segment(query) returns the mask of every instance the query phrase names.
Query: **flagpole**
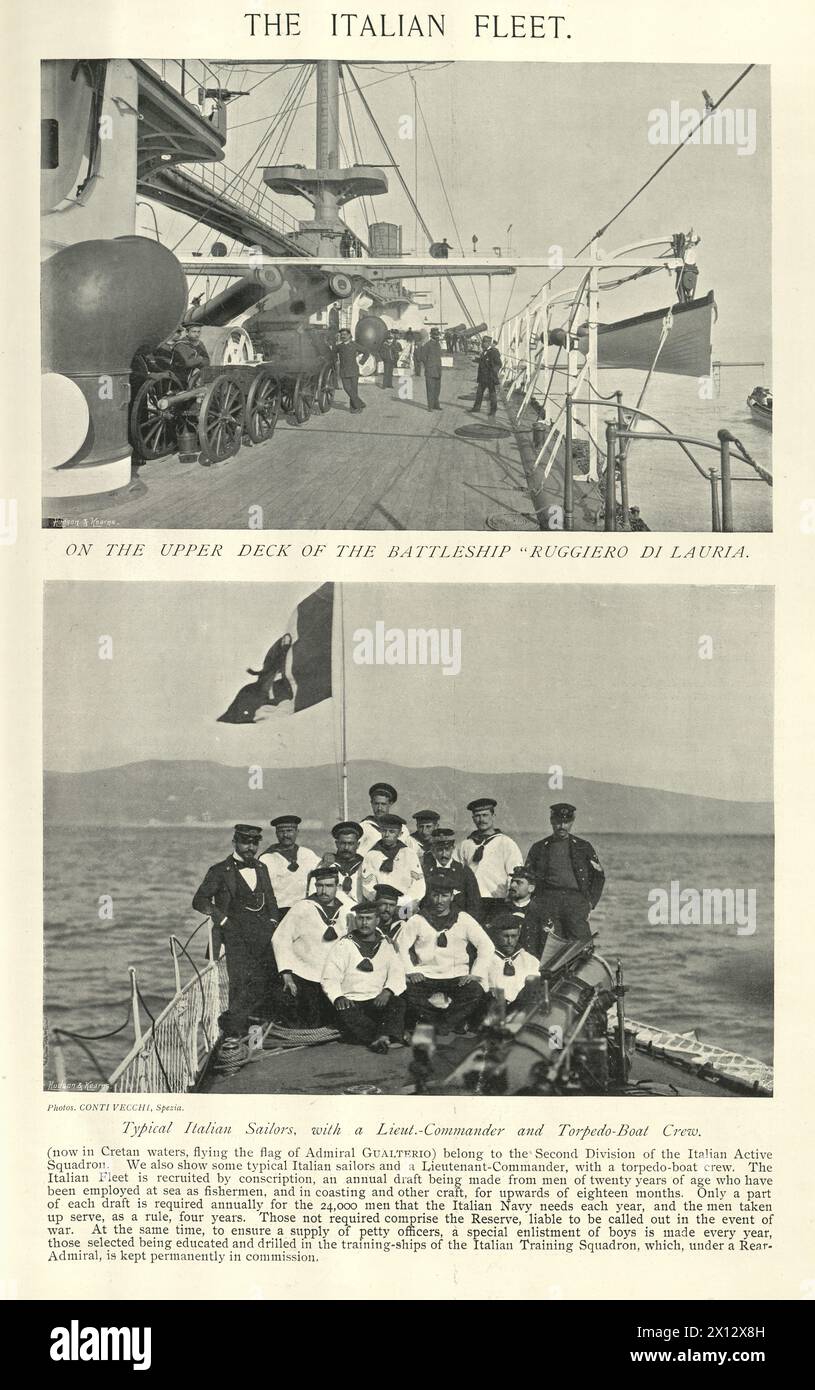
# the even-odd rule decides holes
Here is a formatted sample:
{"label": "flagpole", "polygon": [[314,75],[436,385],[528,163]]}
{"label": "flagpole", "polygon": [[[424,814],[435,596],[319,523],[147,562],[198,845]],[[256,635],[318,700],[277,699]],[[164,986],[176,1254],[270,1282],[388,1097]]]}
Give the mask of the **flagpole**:
{"label": "flagpole", "polygon": [[341,681],[341,754],[342,776],[342,802],[341,815],[343,820],[347,820],[349,815],[348,792],[347,731],[346,670],[344,603],[343,587],[340,582],[337,586],[339,597],[340,633],[341,652],[340,657]]}

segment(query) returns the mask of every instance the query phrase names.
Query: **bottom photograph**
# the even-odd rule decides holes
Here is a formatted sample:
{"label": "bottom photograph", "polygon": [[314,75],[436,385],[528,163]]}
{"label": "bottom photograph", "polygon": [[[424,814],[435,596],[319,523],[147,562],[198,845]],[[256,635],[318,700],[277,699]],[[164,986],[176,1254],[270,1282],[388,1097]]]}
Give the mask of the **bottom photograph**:
{"label": "bottom photograph", "polygon": [[139,1093],[767,1097],[773,1093],[773,591],[766,587],[565,584],[81,583],[46,584],[44,693],[44,1085],[47,1090]]}

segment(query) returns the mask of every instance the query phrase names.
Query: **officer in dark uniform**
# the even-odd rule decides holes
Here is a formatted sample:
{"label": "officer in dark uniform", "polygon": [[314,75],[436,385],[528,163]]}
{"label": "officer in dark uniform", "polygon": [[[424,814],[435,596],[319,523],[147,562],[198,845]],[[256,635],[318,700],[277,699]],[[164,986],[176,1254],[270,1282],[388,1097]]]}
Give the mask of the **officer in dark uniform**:
{"label": "officer in dark uniform", "polygon": [[353,341],[350,331],[344,328],[340,330],[337,342],[333,350],[334,356],[342,386],[349,398],[351,413],[359,413],[365,408],[365,404],[358,395],[359,371],[359,359],[368,356],[367,351],[359,346]]}
{"label": "officer in dark uniform", "polygon": [[428,411],[440,411],[442,408],[439,402],[442,373],[442,357],[439,330],[433,327],[430,332],[430,337],[421,350],[421,363],[424,369],[426,388],[427,405]]}
{"label": "officer in dark uniform", "polygon": [[527,857],[527,867],[534,873],[536,885],[536,899],[555,924],[555,936],[571,942],[590,939],[589,914],[597,904],[603,891],[605,876],[593,846],[587,841],[573,835],[571,829],[577,809],[568,803],[557,803],[550,807],[551,835],[533,844]]}
{"label": "officer in dark uniform", "polygon": [[234,829],[232,854],[210,867],[192,901],[193,909],[210,917],[215,928],[213,939],[216,958],[222,941],[225,945],[229,992],[228,1009],[220,1016],[219,1023],[225,1036],[236,1039],[246,1034],[250,1020],[261,1021],[270,1016],[270,995],[276,975],[271,939],[279,918],[278,908],[268,871],[256,856],[262,835],[261,827],[237,823]]}
{"label": "officer in dark uniform", "polygon": [[385,338],[380,348],[380,356],[383,366],[383,378],[382,385],[383,389],[393,387],[393,370],[398,360],[398,344],[390,332]]}
{"label": "officer in dark uniform", "polygon": [[479,413],[485,392],[489,395],[490,406],[489,415],[494,416],[497,411],[497,388],[500,382],[501,360],[500,354],[491,337],[485,335],[481,341],[481,350],[477,365],[477,384],[474,404],[469,413]]}

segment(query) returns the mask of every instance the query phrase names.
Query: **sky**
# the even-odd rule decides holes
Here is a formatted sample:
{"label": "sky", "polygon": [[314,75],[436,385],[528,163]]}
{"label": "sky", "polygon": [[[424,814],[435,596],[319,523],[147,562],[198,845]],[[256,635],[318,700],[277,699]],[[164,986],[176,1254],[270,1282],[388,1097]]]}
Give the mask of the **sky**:
{"label": "sky", "polygon": [[[650,112],[671,107],[704,109],[703,89],[718,99],[745,65],[458,63],[416,65],[360,63],[353,69],[410,187],[417,174],[418,202],[435,240],[446,236],[458,254],[471,254],[473,233],[483,254],[509,244],[516,255],[547,254],[553,244],[573,255],[622,205],[671,150],[648,142]],[[607,252],[642,239],[694,228],[700,234],[698,295],[714,288],[719,309],[713,356],[721,359],[770,358],[771,151],[769,67],[756,66],[726,103],[755,113],[756,153],[740,155],[734,146],[692,145],[685,148],[599,242]],[[254,152],[297,70],[272,71],[257,66],[248,72],[219,69],[230,88],[256,87],[252,94],[231,103],[227,164],[236,169]],[[673,301],[673,279],[667,271],[602,296],[601,315],[606,321],[663,307]],[[542,282],[542,273],[520,272],[512,289],[508,280],[495,280],[491,315],[486,280],[476,281],[480,305],[468,285],[462,292],[475,315],[495,321],[519,309]],[[312,81],[281,154],[271,144],[262,163],[314,163],[314,86]],[[413,252],[416,219],[392,171],[389,192],[373,202],[374,218],[402,224],[405,251]],[[355,93],[350,100],[362,162],[383,165],[387,156]],[[156,212],[162,237],[172,246],[190,222],[160,207]],[[400,118],[414,113],[414,84],[432,146],[419,115],[419,141],[399,139]],[[208,248],[215,236],[198,226],[179,249]],[[303,199],[276,198],[296,218],[311,215]],[[347,207],[348,223],[364,234],[365,217],[359,203]],[[341,101],[341,133],[351,163],[353,146]],[[139,208],[140,229],[153,236],[152,213]],[[573,283],[565,271],[555,283],[560,290]],[[419,252],[427,254],[426,238],[419,231]],[[448,291],[449,313],[461,321]]]}
{"label": "sky", "polygon": [[[654,585],[452,585],[434,584],[342,585],[345,660],[341,660],[339,603],[335,604],[334,688],[338,694],[345,676],[349,760],[370,759],[406,766],[448,766],[468,771],[541,771],[557,763],[566,775],[737,800],[772,799],[772,592],[770,588]],[[45,767],[52,771],[83,771],[151,759],[211,760],[232,766],[299,767],[337,761],[340,699],[256,725],[234,726],[216,722],[268,648],[285,631],[296,604],[317,586],[276,583],[78,583],[48,583],[45,608]],[[388,628],[457,628],[461,635],[461,672],[447,677],[439,667],[355,665],[355,633],[380,621]],[[112,659],[100,659],[100,638],[112,639]]]}

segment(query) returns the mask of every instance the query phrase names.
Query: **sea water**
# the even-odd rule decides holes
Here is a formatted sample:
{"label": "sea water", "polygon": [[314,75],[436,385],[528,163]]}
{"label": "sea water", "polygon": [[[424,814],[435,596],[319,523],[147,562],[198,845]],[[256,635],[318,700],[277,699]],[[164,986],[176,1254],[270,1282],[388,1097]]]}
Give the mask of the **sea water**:
{"label": "sea water", "polygon": [[[627,987],[626,1013],[635,1020],[678,1031],[697,1028],[703,1040],[772,1062],[772,898],[773,842],[769,836],[591,835],[605,869],[608,883],[591,923],[599,935],[597,948],[613,966],[622,959]],[[56,827],[48,831],[45,860],[45,1005],[49,1026],[86,1034],[104,1034],[126,1021],[129,1007],[128,967],[133,965],[150,1012],[155,1016],[175,991],[168,940],[171,932],[184,941],[201,920],[189,905],[207,867],[229,852],[229,830],[202,828]],[[758,922],[753,935],[739,935],[735,926],[653,926],[648,923],[649,892],[678,880],[683,887],[755,888]],[[131,1023],[114,1037],[89,1045],[106,1076],[114,1069],[134,1041]],[[68,1078],[78,1082],[100,1080],[90,1060],[77,1045],[65,1044]],[[207,931],[200,929],[187,947],[197,964],[203,962]],[[521,852],[549,828],[516,836]],[[308,840],[321,853],[331,841],[318,833]],[[194,975],[193,965],[181,958],[182,984]]]}

